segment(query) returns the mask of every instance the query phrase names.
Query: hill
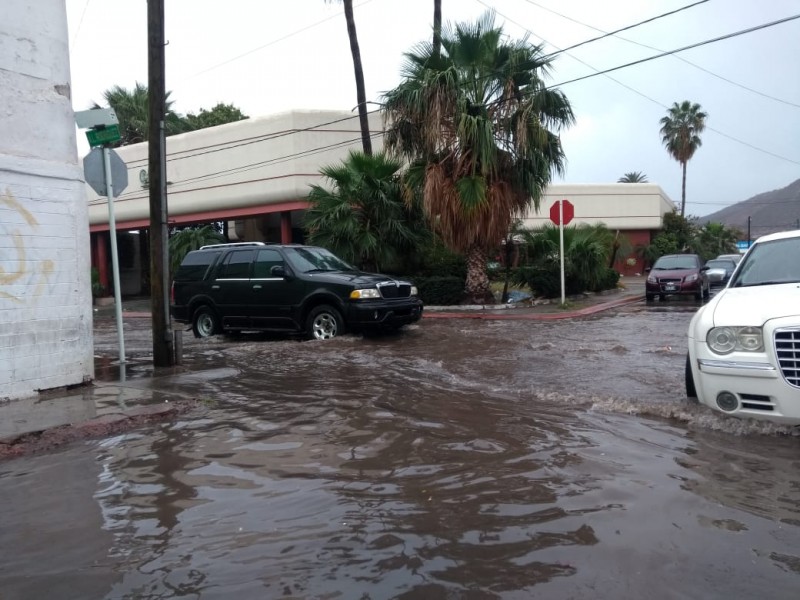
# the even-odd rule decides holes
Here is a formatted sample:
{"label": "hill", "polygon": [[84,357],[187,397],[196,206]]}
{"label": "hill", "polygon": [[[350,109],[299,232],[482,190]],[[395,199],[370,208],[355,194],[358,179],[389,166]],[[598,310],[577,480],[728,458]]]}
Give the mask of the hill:
{"label": "hill", "polygon": [[748,216],[750,220],[751,236],[754,239],[765,234],[794,229],[800,229],[800,178],[784,188],[762,193],[743,201],[708,215],[698,218],[700,223],[713,222],[722,223],[727,226],[739,228],[746,237],[748,225]]}

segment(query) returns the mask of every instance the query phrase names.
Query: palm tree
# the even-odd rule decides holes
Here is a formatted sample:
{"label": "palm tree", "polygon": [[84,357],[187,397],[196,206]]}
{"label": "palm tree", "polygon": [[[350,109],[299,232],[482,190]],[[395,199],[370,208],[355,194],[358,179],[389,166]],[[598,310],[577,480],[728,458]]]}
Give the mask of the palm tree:
{"label": "palm tree", "polygon": [[[114,146],[123,146],[143,142],[148,139],[149,101],[148,87],[142,83],[136,82],[133,88],[129,90],[117,84],[103,92],[103,97],[108,106],[113,109],[117,116],[121,135],[121,139]],[[171,135],[185,131],[186,125],[182,118],[171,109],[173,102],[168,100],[170,92],[167,92],[165,105],[166,115],[166,134]],[[98,104],[94,103],[92,108],[101,108]]]}
{"label": "palm tree", "polygon": [[647,183],[648,181],[647,176],[641,172],[634,171],[626,173],[616,181],[619,183]]}
{"label": "palm tree", "polygon": [[557,131],[575,121],[570,104],[562,92],[546,87],[542,78],[550,72],[550,60],[542,55],[542,47],[530,44],[527,37],[519,41],[508,41],[494,22],[494,13],[488,12],[474,24],[461,23],[442,32],[442,53],[437,56],[431,42],[423,42],[406,54],[402,83],[384,96],[388,127],[386,143],[389,150],[409,160],[408,181],[422,191],[424,209],[437,233],[451,250],[466,253],[468,266],[466,290],[471,300],[484,301],[491,298],[486,270],[486,252],[497,245],[509,230],[513,218],[524,215],[532,204],[537,210],[542,193],[554,172],[563,173],[565,158]]}
{"label": "palm tree", "polygon": [[311,205],[305,216],[308,242],[324,246],[347,261],[371,270],[379,271],[388,265],[396,266],[400,258],[426,240],[428,233],[419,203],[406,204],[400,177],[401,163],[382,153],[371,155],[359,152],[350,152],[348,158],[339,165],[325,167],[321,172],[332,183],[332,189],[312,184],[308,198]]}
{"label": "palm tree", "polygon": [[434,0],[433,34],[433,54],[438,57],[441,50],[441,33],[442,23],[441,0]]}
{"label": "palm tree", "polygon": [[367,155],[372,155],[372,147],[369,127],[366,96],[362,62],[354,17],[353,4],[352,0],[341,0],[344,5],[344,9],[356,83],[357,99],[357,106],[361,131],[363,153]]}
{"label": "palm tree", "polygon": [[688,162],[702,143],[700,135],[705,128],[705,121],[708,113],[703,112],[699,104],[684,100],[680,105],[676,102],[667,110],[667,115],[660,120],[662,141],[669,153],[682,166],[682,189],[681,216],[685,216],[686,196],[686,167]]}

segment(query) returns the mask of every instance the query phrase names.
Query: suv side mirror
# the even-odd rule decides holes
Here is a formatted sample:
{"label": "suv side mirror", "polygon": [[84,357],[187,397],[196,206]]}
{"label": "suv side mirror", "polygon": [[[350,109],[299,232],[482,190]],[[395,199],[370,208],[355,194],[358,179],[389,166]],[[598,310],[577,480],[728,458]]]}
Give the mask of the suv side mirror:
{"label": "suv side mirror", "polygon": [[705,265],[700,268],[700,270],[701,272],[709,270],[711,268],[707,265]]}
{"label": "suv side mirror", "polygon": [[271,267],[270,271],[271,277],[279,277],[286,278],[287,274],[284,266],[276,266]]}

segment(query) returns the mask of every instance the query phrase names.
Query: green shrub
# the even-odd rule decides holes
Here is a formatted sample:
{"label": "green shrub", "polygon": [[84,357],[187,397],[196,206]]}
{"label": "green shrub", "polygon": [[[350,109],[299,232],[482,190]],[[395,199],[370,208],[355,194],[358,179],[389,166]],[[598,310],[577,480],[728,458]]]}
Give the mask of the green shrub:
{"label": "green shrub", "polygon": [[431,277],[414,277],[413,280],[418,289],[420,297],[424,304],[437,306],[458,304],[463,300],[464,294],[465,283],[464,279],[454,276],[433,276]]}
{"label": "green shrub", "polygon": [[[561,296],[560,266],[527,267],[521,267],[515,270],[513,281],[518,285],[527,285],[535,295],[547,298],[555,298]],[[583,292],[586,287],[584,283],[568,272],[565,275],[565,295],[574,295]]]}
{"label": "green shrub", "polygon": [[595,287],[592,291],[599,292],[599,291],[616,289],[619,281],[620,276],[618,272],[612,268],[606,268],[598,279],[597,285]]}
{"label": "green shrub", "polygon": [[462,279],[466,279],[466,261],[464,256],[453,252],[440,245],[431,244],[419,248],[414,269],[414,273],[421,277],[457,277]]}

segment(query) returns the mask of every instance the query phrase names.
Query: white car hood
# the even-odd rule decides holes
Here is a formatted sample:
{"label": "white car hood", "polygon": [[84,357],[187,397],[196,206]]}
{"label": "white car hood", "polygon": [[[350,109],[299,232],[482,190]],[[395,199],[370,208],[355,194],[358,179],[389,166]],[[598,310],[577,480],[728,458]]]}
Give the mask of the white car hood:
{"label": "white car hood", "polygon": [[714,326],[760,326],[770,319],[778,317],[795,316],[800,316],[800,284],[796,283],[786,284],[737,288],[725,288],[714,299],[713,318]]}

